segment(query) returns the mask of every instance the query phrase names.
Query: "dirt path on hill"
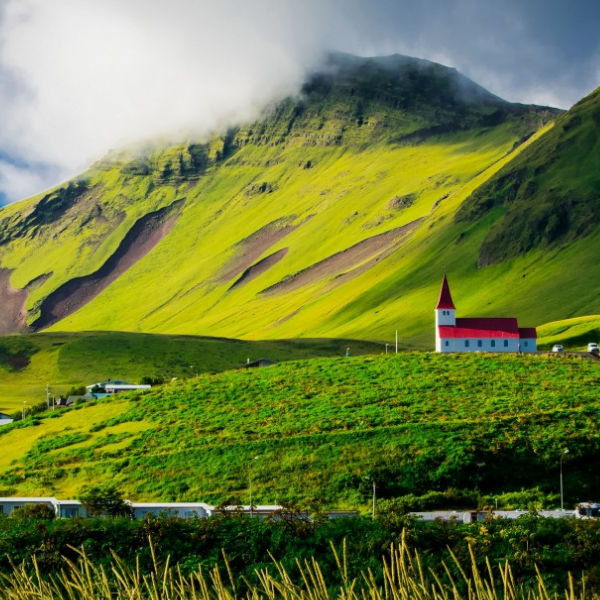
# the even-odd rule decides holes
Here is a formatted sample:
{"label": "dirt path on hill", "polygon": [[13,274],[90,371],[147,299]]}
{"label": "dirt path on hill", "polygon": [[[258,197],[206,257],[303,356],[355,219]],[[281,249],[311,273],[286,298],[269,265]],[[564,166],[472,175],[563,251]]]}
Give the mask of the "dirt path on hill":
{"label": "dirt path on hill", "polygon": [[90,275],[73,279],[67,282],[46,297],[41,306],[40,316],[33,325],[38,330],[48,327],[77,311],[92,300],[118,278],[145,256],[169,233],[179,217],[184,201],[180,199],[169,206],[144,216],[137,221],[126,235],[115,252],[98,271]]}
{"label": "dirt path on hill", "polygon": [[10,278],[12,270],[4,268],[0,268],[0,335],[5,335],[25,331],[27,330],[26,317],[27,315],[26,304],[29,294],[28,289],[14,289],[10,282]]}
{"label": "dirt path on hill", "polygon": [[308,267],[262,291],[263,294],[288,293],[315,281],[333,277],[338,277],[337,283],[339,284],[364,272],[376,264],[383,254],[389,255],[389,249],[396,249],[400,240],[419,225],[423,219],[419,219],[406,225],[366,239],[343,251],[332,255],[327,258]]}

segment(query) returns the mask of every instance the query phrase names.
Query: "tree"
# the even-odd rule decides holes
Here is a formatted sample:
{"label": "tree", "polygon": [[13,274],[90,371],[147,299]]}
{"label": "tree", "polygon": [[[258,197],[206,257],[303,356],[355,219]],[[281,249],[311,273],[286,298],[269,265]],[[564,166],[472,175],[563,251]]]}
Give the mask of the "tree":
{"label": "tree", "polygon": [[80,491],[78,499],[86,510],[88,515],[94,517],[102,516],[115,517],[122,516],[133,517],[133,510],[129,503],[124,499],[114,484],[105,484],[99,485],[86,486]]}
{"label": "tree", "polygon": [[55,518],[56,514],[54,510],[46,504],[27,504],[12,511],[10,517],[14,519],[25,520],[51,520]]}

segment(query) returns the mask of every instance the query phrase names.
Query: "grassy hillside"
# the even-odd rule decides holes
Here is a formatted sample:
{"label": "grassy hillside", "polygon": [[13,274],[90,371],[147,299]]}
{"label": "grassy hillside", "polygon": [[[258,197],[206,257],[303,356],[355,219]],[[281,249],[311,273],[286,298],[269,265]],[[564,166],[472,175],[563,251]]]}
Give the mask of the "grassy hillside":
{"label": "grassy hillside", "polygon": [[600,480],[596,467],[600,453],[600,429],[597,422],[599,373],[597,361],[565,356],[442,355],[410,353],[377,357],[325,359],[286,363],[258,370],[207,375],[185,382],[174,382],[148,394],[92,403],[3,427],[0,433],[3,452],[0,457],[1,495],[53,494],[72,497],[84,483],[106,481],[117,483],[129,498],[139,500],[202,500],[216,503],[229,499],[247,502],[250,467],[255,502],[268,504],[287,500],[314,501],[330,506],[360,506],[369,499],[372,477],[376,480],[381,498],[452,488],[499,494],[535,487],[555,495],[558,487],[558,462],[565,447],[571,451],[565,458],[565,491],[569,502],[600,495]]}
{"label": "grassy hillside", "polygon": [[587,351],[587,343],[594,342],[599,343],[600,337],[600,316],[594,315],[558,321],[546,324],[538,329],[539,340],[537,345],[543,348],[550,348],[554,344],[561,344],[568,350]]}
{"label": "grassy hillside", "polygon": [[[311,78],[300,96],[270,108],[260,120],[203,143],[189,141],[173,147],[113,153],[75,182],[0,211],[0,286],[8,315],[0,325],[7,331],[50,326],[52,330],[111,330],[210,335],[252,339],[299,337],[343,337],[390,340],[399,328],[403,343],[417,347],[432,347],[431,314],[442,273],[449,272],[462,313],[519,314],[528,326],[581,312],[587,300],[569,286],[553,313],[538,300],[544,297],[545,258],[532,254],[516,264],[506,262],[493,269],[478,270],[476,258],[483,240],[500,213],[489,214],[474,223],[454,222],[454,215],[468,196],[540,136],[557,111],[505,103],[448,68],[403,57],[371,60],[337,56],[327,70]],[[594,273],[597,261],[579,248],[549,261],[563,284],[569,282],[571,259]],[[528,279],[514,283],[524,270]]]}
{"label": "grassy hillside", "polygon": [[576,105],[567,113],[558,118],[552,130],[537,143],[527,149],[471,195],[456,215],[459,220],[476,221],[499,207],[502,214],[483,241],[479,256],[479,265],[487,265],[516,257],[535,248],[560,248],[595,231],[600,221],[600,88]]}
{"label": "grassy hillside", "polygon": [[199,373],[229,370],[254,359],[265,358],[274,361],[296,360],[324,356],[344,356],[348,347],[352,355],[385,352],[385,347],[380,344],[345,339],[299,339],[295,340],[247,341],[219,338],[102,332],[80,333],[44,333],[0,338],[0,412],[10,412],[22,409],[24,401],[31,405],[46,401],[46,384],[55,396],[65,395],[70,389],[109,379],[123,379],[138,384],[143,377],[162,378],[169,382],[174,376],[180,379],[189,378]]}

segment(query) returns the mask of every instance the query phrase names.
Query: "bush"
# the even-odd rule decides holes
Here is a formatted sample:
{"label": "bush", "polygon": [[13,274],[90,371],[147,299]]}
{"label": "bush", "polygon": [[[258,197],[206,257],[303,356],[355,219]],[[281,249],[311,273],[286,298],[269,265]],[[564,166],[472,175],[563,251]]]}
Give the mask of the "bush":
{"label": "bush", "polygon": [[144,376],[141,380],[141,384],[144,385],[149,385],[154,386],[161,385],[165,383],[165,378],[161,376]]}
{"label": "bush", "polygon": [[10,515],[11,519],[26,520],[30,519],[35,520],[50,520],[54,519],[56,515],[54,510],[49,506],[45,504],[27,504],[22,507],[15,509]]}
{"label": "bush", "polygon": [[86,387],[82,385],[77,387],[74,386],[69,389],[66,394],[66,397],[73,396],[81,396],[86,395],[87,391]]}
{"label": "bush", "polygon": [[110,484],[88,486],[83,488],[80,493],[78,499],[81,503],[87,512],[88,516],[95,517],[99,516],[118,517],[122,516],[129,517],[133,517],[133,509],[123,498],[121,494],[116,487]]}

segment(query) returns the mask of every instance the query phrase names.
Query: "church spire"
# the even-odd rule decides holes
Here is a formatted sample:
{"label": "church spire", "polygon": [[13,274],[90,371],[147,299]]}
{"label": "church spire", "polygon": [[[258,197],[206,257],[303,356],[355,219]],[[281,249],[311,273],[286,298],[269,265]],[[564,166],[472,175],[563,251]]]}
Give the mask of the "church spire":
{"label": "church spire", "polygon": [[446,275],[444,275],[443,281],[441,286],[439,298],[436,310],[441,309],[450,309],[455,310],[455,308],[451,295]]}

